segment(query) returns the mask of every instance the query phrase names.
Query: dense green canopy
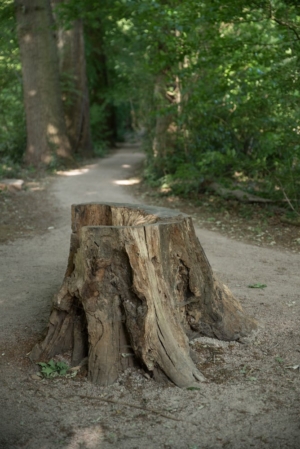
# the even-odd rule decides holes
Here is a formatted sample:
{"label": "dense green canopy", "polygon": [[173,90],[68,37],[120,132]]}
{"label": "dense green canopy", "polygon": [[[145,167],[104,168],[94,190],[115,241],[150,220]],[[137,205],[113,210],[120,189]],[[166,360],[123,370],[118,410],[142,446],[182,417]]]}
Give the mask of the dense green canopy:
{"label": "dense green canopy", "polygon": [[[286,0],[239,1],[209,0],[204,1],[150,0],[71,0],[60,4],[56,11],[57,24],[70,27],[73,19],[82,18],[84,24],[92,133],[96,152],[101,152],[104,147],[134,131],[143,136],[147,157],[146,175],[150,182],[164,184],[178,193],[186,194],[191,190],[202,189],[207,181],[217,180],[227,186],[233,183],[242,183],[245,189],[278,199],[288,197],[293,208],[299,207],[300,189],[300,120],[299,101],[300,7],[298,1]],[[15,33],[12,0],[5,0],[0,7],[1,20],[0,43],[0,115],[0,158],[14,160],[19,160],[25,147],[25,121],[22,103],[20,61]]]}

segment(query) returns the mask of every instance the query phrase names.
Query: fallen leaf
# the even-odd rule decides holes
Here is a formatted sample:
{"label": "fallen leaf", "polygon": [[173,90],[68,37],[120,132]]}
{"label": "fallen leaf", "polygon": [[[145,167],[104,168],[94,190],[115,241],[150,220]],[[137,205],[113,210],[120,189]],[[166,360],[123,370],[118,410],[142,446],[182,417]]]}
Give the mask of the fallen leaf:
{"label": "fallen leaf", "polygon": [[295,369],[293,370],[299,369],[300,371],[300,365],[295,365],[291,366],[286,366],[287,369]]}
{"label": "fallen leaf", "polygon": [[37,374],[33,374],[32,376],[31,374],[31,378],[34,380],[41,380],[42,379],[41,376],[40,376]]}

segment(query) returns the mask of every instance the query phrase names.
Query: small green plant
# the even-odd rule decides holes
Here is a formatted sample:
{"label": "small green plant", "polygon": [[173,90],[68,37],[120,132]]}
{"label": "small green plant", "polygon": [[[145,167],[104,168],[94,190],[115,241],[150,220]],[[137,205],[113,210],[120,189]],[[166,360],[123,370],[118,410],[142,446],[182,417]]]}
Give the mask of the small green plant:
{"label": "small green plant", "polygon": [[201,388],[197,387],[190,386],[192,387],[187,387],[187,390],[193,391],[197,390],[201,390]]}
{"label": "small green plant", "polygon": [[255,284],[251,284],[247,286],[250,288],[257,288],[262,289],[267,287],[267,285],[266,284],[256,283]]}
{"label": "small green plant", "polygon": [[249,369],[247,366],[248,365],[244,365],[240,371],[241,374],[247,374],[247,373]]}
{"label": "small green plant", "polygon": [[256,377],[250,376],[249,377],[248,376],[246,380],[249,381],[255,381],[258,379]]}
{"label": "small green plant", "polygon": [[66,375],[69,368],[69,366],[64,362],[55,362],[51,360],[47,363],[43,362],[39,362],[38,365],[41,366],[41,374],[46,378],[53,378],[59,376],[64,376]]}

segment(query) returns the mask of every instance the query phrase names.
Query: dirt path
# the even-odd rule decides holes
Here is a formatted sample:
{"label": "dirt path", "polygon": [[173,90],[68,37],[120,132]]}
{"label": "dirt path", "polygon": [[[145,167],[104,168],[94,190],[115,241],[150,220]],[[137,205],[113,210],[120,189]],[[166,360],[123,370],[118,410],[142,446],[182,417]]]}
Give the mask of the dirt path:
{"label": "dirt path", "polygon": [[[300,255],[257,247],[230,240],[214,232],[197,229],[197,234],[215,271],[241,301],[244,308],[262,322],[259,331],[244,344],[220,342],[204,338],[195,343],[200,369],[210,381],[198,391],[181,390],[176,387],[159,386],[138,372],[128,372],[114,386],[103,388],[92,386],[84,378],[44,380],[34,379],[37,367],[31,364],[26,356],[47,322],[52,296],[61,283],[68,255],[70,228],[70,204],[94,201],[119,202],[139,202],[121,187],[142,157],[137,148],[125,148],[91,166],[58,177],[52,184],[48,198],[52,207],[58,209],[44,234],[28,239],[19,239],[0,248],[0,449],[26,448],[30,449],[167,448],[173,449],[260,448],[298,448],[300,439],[300,369],[295,367],[300,365]],[[264,290],[250,289],[248,284],[259,283],[268,285]],[[144,407],[143,411],[127,405]]]}

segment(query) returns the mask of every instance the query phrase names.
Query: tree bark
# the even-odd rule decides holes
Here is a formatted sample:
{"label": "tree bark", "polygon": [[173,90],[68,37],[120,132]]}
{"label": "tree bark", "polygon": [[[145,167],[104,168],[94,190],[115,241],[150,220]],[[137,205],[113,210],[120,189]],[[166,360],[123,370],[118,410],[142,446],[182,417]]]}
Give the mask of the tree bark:
{"label": "tree bark", "polygon": [[18,37],[19,41],[21,56],[23,79],[24,101],[25,105],[27,132],[27,146],[25,156],[26,163],[36,166],[43,164],[48,164],[57,159],[71,159],[71,148],[65,125],[59,78],[59,71],[57,49],[53,31],[53,19],[49,0],[15,0]]}
{"label": "tree bark", "polygon": [[114,382],[125,368],[139,361],[145,369],[155,375],[163,373],[175,384],[180,387],[191,386],[204,379],[190,357],[189,340],[201,334],[226,340],[236,340],[250,333],[256,326],[255,320],[245,315],[239,303],[227,288],[216,279],[200,243],[195,234],[191,217],[167,209],[132,205],[90,203],[72,206],[72,231],[69,260],[63,284],[54,300],[47,335],[43,342],[36,345],[30,355],[33,360],[47,359],[61,352],[71,351],[74,364],[88,355],[88,376],[91,381],[105,386]]}
{"label": "tree bark", "polygon": [[[79,19],[72,22],[70,30],[59,27],[57,34],[57,40],[59,59],[59,63],[62,85],[62,92],[66,125],[69,138],[74,152],[89,158],[93,153],[93,149],[90,129],[89,98],[86,71],[85,48],[84,41],[83,26],[82,21]],[[66,0],[53,0],[54,4],[64,3]]]}
{"label": "tree bark", "polygon": [[167,97],[166,75],[161,74],[156,77],[156,81],[154,89],[154,96],[156,104],[156,109],[157,109],[153,143],[152,147],[154,159],[156,160],[156,166],[163,165],[168,153],[172,152],[174,148],[174,130],[171,125],[174,121],[174,111],[171,110],[166,112],[173,105],[173,98]]}
{"label": "tree bark", "polygon": [[96,30],[91,27],[86,27],[86,35],[90,50],[89,61],[92,75],[90,82],[90,97],[91,103],[99,108],[98,120],[94,116],[93,133],[98,141],[109,142],[110,146],[114,147],[118,139],[118,131],[116,109],[111,98],[113,90],[112,82],[114,77],[109,68],[109,57],[104,41],[105,29],[104,24],[98,16],[98,27]]}

